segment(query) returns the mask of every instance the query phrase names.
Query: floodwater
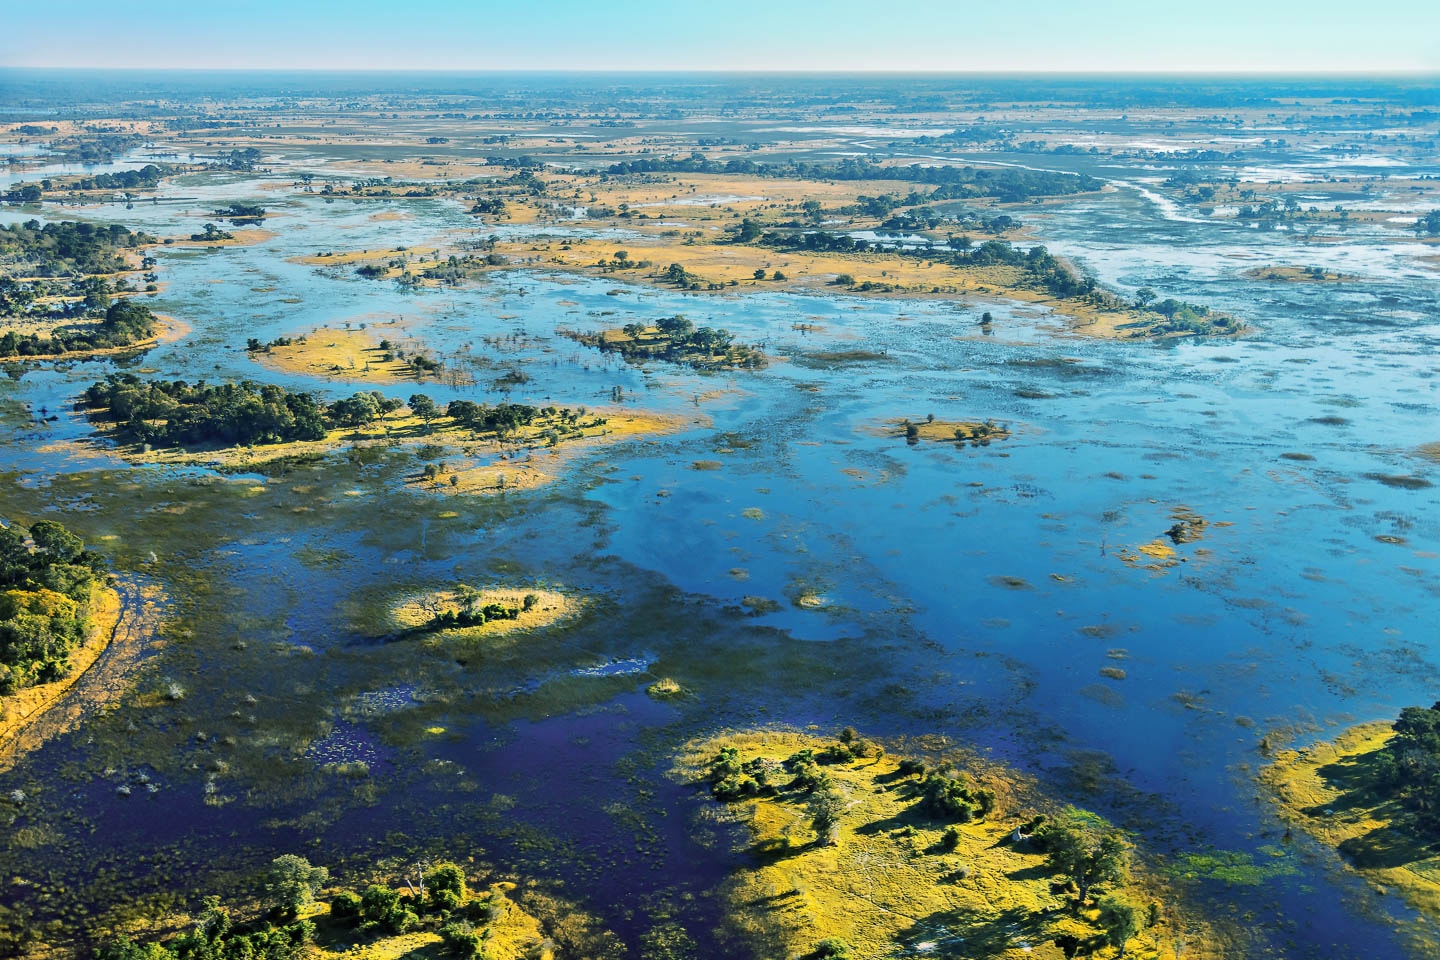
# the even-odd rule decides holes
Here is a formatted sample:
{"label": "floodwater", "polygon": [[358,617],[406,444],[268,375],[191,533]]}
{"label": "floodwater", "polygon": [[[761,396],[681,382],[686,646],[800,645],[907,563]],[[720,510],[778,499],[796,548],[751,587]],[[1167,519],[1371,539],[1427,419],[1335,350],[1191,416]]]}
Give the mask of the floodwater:
{"label": "floodwater", "polygon": [[[1211,906],[1245,902],[1254,914],[1254,955],[1386,958],[1399,949],[1389,919],[1414,922],[1401,904],[1374,901],[1303,840],[1277,852],[1281,831],[1251,782],[1262,735],[1280,728],[1307,740],[1435,698],[1440,641],[1440,487],[1417,447],[1440,440],[1440,288],[1427,247],[1400,233],[1361,232],[1334,246],[1179,213],[1142,187],[1080,198],[1025,217],[1048,244],[1120,292],[1145,287],[1236,314],[1253,329],[1235,341],[1099,342],[1072,336],[1042,310],[987,302],[774,294],[698,295],[524,269],[446,290],[409,291],[287,258],[494,233],[447,200],[351,202],[279,189],[311,166],[291,156],[274,175],[198,174],[167,183],[159,201],[76,212],[165,236],[199,231],[206,211],[233,200],[264,202],[273,236],[255,245],[208,250],[160,247],[158,311],[185,318],[194,332],[131,363],[165,378],[251,377],[336,396],[371,387],[268,372],[244,354],[244,341],[390,319],[474,376],[475,384],[381,387],[396,396],[499,398],[490,382],[512,366],[531,374],[509,399],[603,406],[617,385],[635,407],[707,416],[711,425],[594,454],[555,488],[471,505],[400,487],[403,456],[299,466],[282,478],[139,469],[49,446],[89,434],[70,402],[110,365],[84,362],[12,377],[3,395],[60,415],[52,424],[11,423],[0,461],[25,495],[164,583],[181,626],[136,682],[143,691],[180,676],[190,691],[177,707],[133,706],[42,749],[0,781],[33,797],[18,824],[45,824],[47,840],[0,851],[0,874],[72,896],[6,895],[40,919],[157,890],[136,851],[168,864],[166,876],[219,884],[217,856],[250,866],[292,849],[352,867],[419,848],[461,850],[524,873],[557,879],[622,934],[643,930],[648,895],[707,889],[726,869],[723,846],[702,849],[685,829],[695,794],[663,779],[669,756],[685,737],[756,722],[850,724],[875,735],[944,731],[1046,777],[1064,799],[1113,813],[1161,853],[1213,847],[1282,862],[1257,890],[1201,881],[1194,893]],[[559,638],[476,662],[402,655],[356,613],[355,600],[424,585],[514,578],[554,582],[603,598],[604,612]],[[635,369],[556,335],[679,314],[761,344],[777,361],[764,371],[706,374],[659,365]],[[996,419],[1014,435],[981,448],[905,442],[877,430],[887,419]],[[1121,556],[1164,535],[1182,508],[1210,522],[1169,568],[1127,562]],[[1279,263],[1327,266],[1348,280],[1324,285],[1247,280],[1246,269]],[[656,704],[637,690],[662,674],[695,689],[695,700]],[[112,886],[82,881],[77,855],[99,837]],[[1105,776],[1093,792],[1076,771],[1102,754]],[[324,771],[356,760],[371,768],[362,782]],[[854,363],[825,355],[860,348],[882,357]],[[701,928],[715,918],[693,903],[679,913]],[[119,792],[142,772],[156,790]],[[975,326],[982,309],[995,315],[990,336]],[[9,207],[3,223],[40,215]]]}

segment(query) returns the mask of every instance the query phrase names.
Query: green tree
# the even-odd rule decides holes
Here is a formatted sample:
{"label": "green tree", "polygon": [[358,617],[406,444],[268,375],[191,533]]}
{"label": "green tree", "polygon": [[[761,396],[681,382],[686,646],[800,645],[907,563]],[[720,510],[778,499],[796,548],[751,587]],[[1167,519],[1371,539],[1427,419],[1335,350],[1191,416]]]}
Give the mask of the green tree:
{"label": "green tree", "polygon": [[423,420],[428,431],[432,421],[439,415],[438,407],[429,396],[417,393],[408,399],[408,404],[412,412]]}
{"label": "green tree", "polygon": [[827,846],[836,846],[839,841],[839,829],[842,815],[847,805],[844,796],[832,787],[817,791],[812,797],[809,806],[811,825],[817,836],[817,843]]}
{"label": "green tree", "polygon": [[1139,909],[1129,901],[1117,895],[1107,895],[1098,902],[1099,911],[1097,921],[1105,934],[1106,941],[1119,950],[1117,956],[1124,956],[1127,942],[1141,930],[1141,919]]}
{"label": "green tree", "polygon": [[328,879],[328,869],[322,866],[313,866],[304,858],[290,853],[273,860],[267,873],[264,888],[264,898],[267,908],[286,918],[293,918],[313,903],[315,896]]}
{"label": "green tree", "polygon": [[1097,816],[1071,809],[1065,817],[1046,824],[1039,834],[1051,868],[1073,880],[1078,888],[1078,904],[1086,903],[1093,885],[1123,881],[1128,871],[1129,846],[1121,833]]}

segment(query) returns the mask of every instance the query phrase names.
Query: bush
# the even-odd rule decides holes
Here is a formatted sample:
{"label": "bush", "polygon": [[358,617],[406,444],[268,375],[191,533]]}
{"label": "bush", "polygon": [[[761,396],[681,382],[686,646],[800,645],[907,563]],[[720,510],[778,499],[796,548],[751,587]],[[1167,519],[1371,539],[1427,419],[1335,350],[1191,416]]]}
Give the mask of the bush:
{"label": "bush", "polygon": [[809,960],[848,960],[852,956],[851,949],[847,943],[837,938],[826,938],[818,943],[808,956]]}
{"label": "bush", "polygon": [[354,926],[359,922],[361,910],[361,898],[352,892],[346,891],[335,896],[332,900],[330,906],[330,913],[332,918],[345,923],[350,926]]}
{"label": "bush", "polygon": [[958,848],[961,839],[961,835],[958,829],[954,826],[950,826],[945,831],[941,838],[940,845],[942,849],[947,852],[951,852]]}
{"label": "bush", "polygon": [[470,923],[461,921],[444,924],[438,930],[444,949],[448,952],[469,960],[480,956],[482,949],[481,938]]}

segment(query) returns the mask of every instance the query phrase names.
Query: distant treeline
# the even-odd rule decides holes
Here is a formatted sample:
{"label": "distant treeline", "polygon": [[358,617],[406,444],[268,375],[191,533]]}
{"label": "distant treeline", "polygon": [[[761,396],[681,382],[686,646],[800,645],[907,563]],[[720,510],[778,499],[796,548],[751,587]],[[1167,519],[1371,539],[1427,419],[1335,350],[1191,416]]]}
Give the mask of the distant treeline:
{"label": "distant treeline", "polygon": [[153,338],[157,329],[158,319],[147,307],[129,300],[117,300],[109,306],[102,321],[98,325],[75,328],[56,328],[46,338],[33,333],[23,337],[13,329],[0,334],[0,357],[20,357],[43,356],[126,347]]}
{"label": "distant treeline", "polygon": [[1010,202],[1045,196],[1067,195],[1098,190],[1104,185],[1101,180],[1077,174],[1006,167],[981,167],[915,164],[899,166],[887,166],[863,159],[849,158],[833,164],[802,162],[770,163],[741,158],[714,162],[698,152],[684,158],[641,159],[614,164],[605,172],[616,176],[651,173],[683,173],[736,174],[795,179],[855,181],[889,180],[936,186],[926,200],[966,199],[988,197]]}
{"label": "distant treeline", "polygon": [[17,524],[0,527],[0,694],[8,694],[29,685],[61,679],[69,673],[69,654],[83,642],[89,621],[92,587],[106,567],[102,557],[85,550],[82,542],[56,521],[38,521],[27,531]]}
{"label": "distant treeline", "polygon": [[[103,173],[60,184],[58,189],[83,191],[88,190],[115,189],[123,190],[150,189],[158,185],[162,179],[173,174],[182,168],[171,165],[148,164],[138,170],[129,170],[112,173]],[[42,180],[41,186],[46,190],[53,189]]]}
{"label": "distant treeline", "polygon": [[[1095,280],[1078,274],[1053,256],[1042,245],[1023,250],[1004,240],[992,239],[973,247],[967,238],[958,238],[946,247],[884,247],[886,252],[912,258],[948,263],[960,267],[1012,266],[1022,268],[1033,283],[1058,299],[1091,294],[1096,288]],[[819,231],[790,232],[770,231],[758,232],[742,223],[738,239],[751,238],[750,242],[787,251],[834,252],[851,253],[877,249],[877,245],[865,239]]]}

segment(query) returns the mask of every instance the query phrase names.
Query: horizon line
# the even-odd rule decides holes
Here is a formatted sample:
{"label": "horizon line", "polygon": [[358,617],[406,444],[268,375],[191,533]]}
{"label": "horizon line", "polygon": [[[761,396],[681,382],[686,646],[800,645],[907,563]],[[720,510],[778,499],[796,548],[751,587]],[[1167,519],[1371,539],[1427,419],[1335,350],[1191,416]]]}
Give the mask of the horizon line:
{"label": "horizon line", "polygon": [[119,65],[91,66],[45,64],[41,65],[0,65],[0,71],[46,71],[154,73],[323,73],[380,74],[385,73],[494,75],[535,74],[575,75],[608,75],[787,76],[917,76],[950,77],[1020,76],[1081,77],[1181,77],[1204,76],[1237,78],[1260,77],[1322,78],[1335,77],[1440,77],[1440,67],[1396,69],[1348,68],[1330,69],[1267,69],[1187,68],[1160,70],[1144,68],[1106,70],[1002,68],[972,70],[859,68],[845,70],[776,68],[726,68],[664,67],[642,68],[598,67],[499,67],[489,68],[382,66],[370,67],[326,66],[321,67],[243,66],[239,67]]}

